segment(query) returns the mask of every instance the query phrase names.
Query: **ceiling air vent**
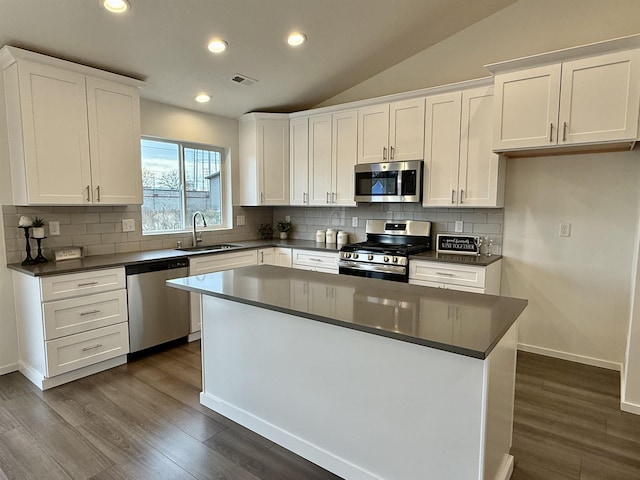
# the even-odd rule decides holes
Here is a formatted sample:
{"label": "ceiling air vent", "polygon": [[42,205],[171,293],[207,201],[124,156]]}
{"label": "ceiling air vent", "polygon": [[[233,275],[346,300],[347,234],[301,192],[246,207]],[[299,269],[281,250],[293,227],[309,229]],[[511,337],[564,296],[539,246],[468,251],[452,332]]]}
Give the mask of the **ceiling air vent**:
{"label": "ceiling air vent", "polygon": [[258,82],[258,81],[247,76],[240,74],[236,73],[229,79],[233,82],[242,85],[249,86],[253,85]]}

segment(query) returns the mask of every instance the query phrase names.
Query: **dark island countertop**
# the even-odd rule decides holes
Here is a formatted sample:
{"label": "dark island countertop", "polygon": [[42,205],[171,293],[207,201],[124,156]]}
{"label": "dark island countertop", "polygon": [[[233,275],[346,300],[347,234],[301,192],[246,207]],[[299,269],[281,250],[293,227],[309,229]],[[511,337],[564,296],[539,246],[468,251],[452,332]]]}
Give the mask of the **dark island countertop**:
{"label": "dark island countertop", "polygon": [[167,286],[221,298],[305,318],[476,358],[485,359],[527,306],[527,300],[410,285],[403,283],[342,275],[336,275],[263,265],[243,268],[167,281]]}

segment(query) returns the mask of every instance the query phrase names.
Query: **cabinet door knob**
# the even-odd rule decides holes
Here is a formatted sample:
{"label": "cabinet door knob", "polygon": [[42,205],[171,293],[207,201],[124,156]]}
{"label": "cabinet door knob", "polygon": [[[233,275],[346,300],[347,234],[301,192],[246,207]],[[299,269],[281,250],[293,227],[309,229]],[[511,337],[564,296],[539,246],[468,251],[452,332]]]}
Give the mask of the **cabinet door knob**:
{"label": "cabinet door knob", "polygon": [[332,203],[334,203],[335,205],[336,201],[336,193],[334,192],[332,192]]}
{"label": "cabinet door knob", "polygon": [[326,203],[329,204],[330,204],[330,193],[328,192],[326,192]]}
{"label": "cabinet door knob", "polygon": [[550,123],[550,127],[549,132],[550,130],[549,137],[549,142],[552,143],[553,141],[553,123]]}
{"label": "cabinet door knob", "polygon": [[303,192],[303,204],[306,204],[307,202],[307,193],[305,192]]}
{"label": "cabinet door knob", "polygon": [[90,199],[90,185],[87,185],[86,188],[86,193],[87,197],[86,198],[87,202],[88,202],[92,201]]}
{"label": "cabinet door knob", "polygon": [[101,201],[100,194],[100,186],[97,186],[97,201],[99,202]]}
{"label": "cabinet door knob", "polygon": [[567,134],[567,122],[564,122],[563,125],[563,142],[566,142]]}
{"label": "cabinet door knob", "polygon": [[460,191],[460,203],[462,204],[464,200],[463,199],[464,195],[464,191],[462,188]]}
{"label": "cabinet door knob", "polygon": [[384,147],[383,148],[382,160],[386,160],[387,158],[387,149],[388,148]]}
{"label": "cabinet door knob", "polygon": [[451,204],[454,204],[455,202],[455,191],[456,190],[452,189],[451,198]]}
{"label": "cabinet door knob", "polygon": [[394,147],[392,146],[391,145],[389,149],[390,153],[390,160],[393,160],[394,158]]}

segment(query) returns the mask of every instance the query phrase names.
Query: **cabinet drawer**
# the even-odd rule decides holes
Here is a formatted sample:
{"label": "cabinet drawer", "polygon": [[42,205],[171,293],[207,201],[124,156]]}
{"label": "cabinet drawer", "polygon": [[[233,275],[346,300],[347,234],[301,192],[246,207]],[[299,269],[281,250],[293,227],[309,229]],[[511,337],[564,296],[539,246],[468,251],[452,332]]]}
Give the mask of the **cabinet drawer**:
{"label": "cabinet drawer", "polygon": [[49,340],[127,321],[127,304],[126,289],[45,303],[43,305],[45,340]]}
{"label": "cabinet drawer", "polygon": [[484,289],[485,283],[486,272],[484,267],[480,267],[466,266],[436,262],[425,262],[412,260],[409,264],[409,279],[431,282],[447,285],[454,285]]}
{"label": "cabinet drawer", "polygon": [[328,273],[338,273],[338,268],[337,264],[338,258],[338,253],[316,251],[298,250],[295,249],[291,251],[293,255],[292,264],[293,268],[305,269],[306,270],[329,271]]}
{"label": "cabinet drawer", "polygon": [[61,299],[96,293],[122,289],[126,288],[126,281],[124,268],[113,268],[115,269],[98,270],[79,273],[47,277],[41,278],[42,294],[42,301],[60,300]]}
{"label": "cabinet drawer", "polygon": [[50,377],[81,368],[129,353],[128,322],[118,324],[60,338],[46,342],[47,371],[45,376]]}
{"label": "cabinet drawer", "polygon": [[258,260],[257,250],[244,250],[236,252],[203,256],[189,259],[189,275],[198,275],[215,272],[252,265],[257,265],[257,258]]}

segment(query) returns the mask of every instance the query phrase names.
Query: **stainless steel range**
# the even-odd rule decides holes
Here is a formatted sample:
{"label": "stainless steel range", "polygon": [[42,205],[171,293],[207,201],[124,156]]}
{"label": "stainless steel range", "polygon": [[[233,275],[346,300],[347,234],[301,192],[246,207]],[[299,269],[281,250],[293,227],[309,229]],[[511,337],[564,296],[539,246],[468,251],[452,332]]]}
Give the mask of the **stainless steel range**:
{"label": "stainless steel range", "polygon": [[431,222],[406,220],[402,221],[367,220],[366,227],[367,241],[343,246],[340,251],[338,264],[340,274],[383,279],[408,283],[409,261],[408,256],[431,249]]}

